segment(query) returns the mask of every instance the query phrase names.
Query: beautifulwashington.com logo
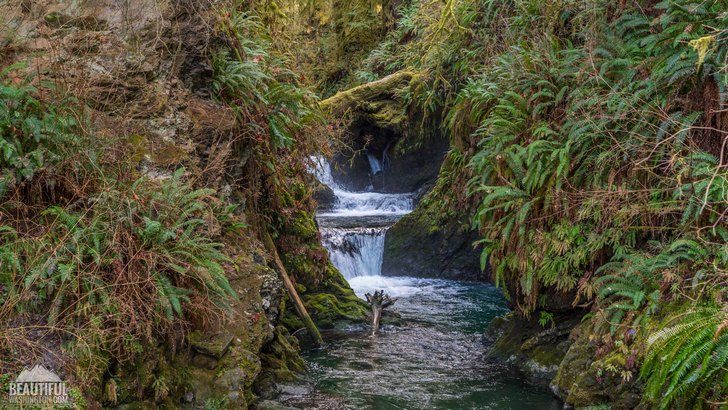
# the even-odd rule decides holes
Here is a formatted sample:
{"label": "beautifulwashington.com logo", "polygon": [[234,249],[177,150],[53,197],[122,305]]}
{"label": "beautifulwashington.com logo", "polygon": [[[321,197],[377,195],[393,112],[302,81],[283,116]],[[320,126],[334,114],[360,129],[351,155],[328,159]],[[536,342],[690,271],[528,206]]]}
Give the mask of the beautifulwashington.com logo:
{"label": "beautifulwashington.com logo", "polygon": [[8,384],[7,395],[0,404],[19,405],[43,405],[66,404],[70,403],[66,384],[53,372],[40,365],[36,365],[31,369],[25,368],[18,376],[15,381]]}

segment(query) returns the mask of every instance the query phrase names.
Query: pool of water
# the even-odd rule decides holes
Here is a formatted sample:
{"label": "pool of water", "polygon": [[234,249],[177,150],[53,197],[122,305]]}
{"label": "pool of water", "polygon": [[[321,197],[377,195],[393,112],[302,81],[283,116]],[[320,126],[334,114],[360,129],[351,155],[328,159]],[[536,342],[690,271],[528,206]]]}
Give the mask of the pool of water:
{"label": "pool of water", "polygon": [[379,335],[371,337],[366,326],[325,332],[326,347],[304,351],[309,370],[302,380],[285,387],[280,402],[294,407],[313,409],[561,409],[563,405],[546,390],[530,386],[508,370],[484,360],[485,348],[481,341],[482,332],[492,318],[507,312],[502,293],[491,285],[444,280],[402,277],[360,276],[348,280],[358,295],[380,289],[399,299],[391,309],[402,315],[402,324],[398,326],[384,326]]}

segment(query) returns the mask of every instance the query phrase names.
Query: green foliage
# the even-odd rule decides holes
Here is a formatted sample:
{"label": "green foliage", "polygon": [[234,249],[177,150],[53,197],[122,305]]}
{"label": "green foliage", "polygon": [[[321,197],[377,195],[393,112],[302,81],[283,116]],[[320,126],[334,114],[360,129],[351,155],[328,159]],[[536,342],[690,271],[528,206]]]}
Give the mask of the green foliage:
{"label": "green foliage", "polygon": [[[710,155],[687,149],[691,127],[701,116],[701,112],[686,113],[671,106],[669,96],[682,90],[695,72],[695,59],[690,59],[691,72],[676,67],[666,55],[689,55],[690,49],[680,42],[685,32],[663,23],[651,49],[644,33],[633,33],[641,27],[653,30],[643,16],[629,11],[612,25],[602,24],[596,39],[602,43],[593,50],[554,37],[528,48],[518,45],[501,54],[482,79],[467,83],[457,100],[449,123],[453,131],[465,132],[461,122],[473,124],[473,135],[479,138],[478,150],[469,161],[473,176],[469,193],[482,199],[473,223],[485,232],[485,250],[496,263],[496,273],[518,272],[521,294],[533,302],[534,281],[570,291],[581,273],[610,253],[619,259],[637,245],[635,233],[642,237],[652,235],[655,224],[665,226],[669,231],[657,231],[657,239],[682,224],[715,222],[719,215],[711,210],[724,193],[724,175]],[[663,20],[682,27],[695,23],[695,18],[673,9],[678,6],[661,3],[671,17]],[[721,81],[718,62],[708,62],[713,54],[706,52],[702,76]],[[655,66],[651,77],[639,78],[645,59]],[[700,19],[719,18],[715,1]],[[642,305],[648,294],[638,293],[631,306]],[[679,191],[671,193],[674,179],[683,180]],[[667,162],[674,165],[656,172],[651,168]],[[595,64],[599,73],[595,76],[585,61]],[[603,220],[604,211],[610,211],[611,222]],[[651,187],[649,194],[640,189],[646,185]],[[675,219],[680,210],[684,216],[679,222]],[[610,165],[625,164],[620,171]],[[630,234],[620,235],[626,229]]]}
{"label": "green foliage", "polygon": [[[728,95],[728,21],[724,1],[661,1],[648,8],[599,0],[583,1],[489,0],[478,2],[452,0],[444,2],[413,2],[402,10],[402,21],[366,60],[359,77],[368,81],[399,69],[419,71],[418,79],[399,95],[410,104],[410,117],[419,117],[419,124],[435,125],[450,137],[452,148],[435,189],[440,197],[427,199],[443,204],[452,196],[472,214],[472,224],[482,235],[481,267],[490,262],[496,281],[526,316],[539,309],[541,322],[546,323],[547,296],[555,291],[573,296],[575,304],[593,305],[595,321],[604,320],[595,330],[611,343],[637,355],[647,326],[659,317],[664,301],[725,300],[728,229],[726,225],[728,182],[724,149]],[[656,400],[665,408],[684,399],[692,405],[722,402],[715,389],[699,391],[693,388],[726,383],[725,365],[708,374],[687,363],[684,374],[677,370],[696,347],[670,341],[670,364],[644,372]],[[467,181],[467,198],[461,198],[457,188]]]}
{"label": "green foliage", "polygon": [[0,72],[0,198],[10,185],[31,179],[36,172],[45,166],[54,164],[60,160],[81,141],[75,130],[76,119],[63,102],[52,104],[45,103],[39,99],[39,90],[27,82],[15,84],[8,79],[8,74],[22,65],[14,65]]}
{"label": "green foliage", "polygon": [[272,42],[267,29],[256,16],[233,9],[219,23],[220,29],[230,40],[230,45],[219,49],[213,56],[212,63],[214,70],[212,89],[216,96],[235,110],[238,115],[244,134],[254,135],[260,142],[269,141],[272,149],[292,149],[296,143],[306,143],[305,132],[310,125],[323,123],[323,118],[317,106],[317,99],[314,94],[297,83],[297,75],[287,67],[288,62],[272,49]]}
{"label": "green foliage", "polygon": [[544,328],[549,324],[553,325],[555,324],[554,320],[554,316],[553,313],[544,311],[540,311],[539,314],[539,319],[538,321],[540,326]]}
{"label": "green foliage", "polygon": [[726,369],[728,360],[728,311],[715,305],[690,307],[686,312],[671,316],[663,325],[661,329],[651,334],[647,341],[647,352],[641,374],[646,378],[646,395],[654,403],[659,403],[661,409],[678,407],[700,409],[713,407],[712,403],[722,403],[728,394],[728,373]]}
{"label": "green foliage", "polygon": [[148,342],[150,337],[162,337],[170,331],[182,327],[190,316],[208,315],[212,308],[224,309],[238,296],[228,281],[224,265],[230,262],[221,245],[211,239],[223,220],[234,221],[229,207],[221,208],[209,200],[214,191],[207,189],[194,190],[182,178],[184,169],[180,169],[170,178],[157,182],[141,177],[131,184],[107,178],[103,189],[89,198],[85,206],[52,206],[39,213],[42,233],[34,235],[21,234],[9,226],[3,226],[0,238],[0,259],[6,268],[0,282],[5,290],[4,303],[19,313],[25,311],[44,314],[48,326],[79,334],[75,343],[77,348],[94,354],[113,353],[118,360],[123,360],[137,349],[138,342]]}

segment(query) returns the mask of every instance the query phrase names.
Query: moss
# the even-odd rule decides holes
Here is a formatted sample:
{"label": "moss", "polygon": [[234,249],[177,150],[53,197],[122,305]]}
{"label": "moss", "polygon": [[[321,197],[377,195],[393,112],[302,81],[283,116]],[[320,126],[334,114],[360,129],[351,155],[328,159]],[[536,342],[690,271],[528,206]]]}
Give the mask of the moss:
{"label": "moss", "polygon": [[571,331],[581,318],[578,314],[571,313],[557,316],[555,321],[558,325],[546,329],[542,328],[535,317],[526,319],[514,313],[494,319],[489,326],[484,337],[486,343],[491,345],[487,355],[491,359],[512,365],[524,372],[531,381],[547,386],[558,372],[559,367],[568,351],[569,343],[568,338]]}
{"label": "moss", "polygon": [[266,348],[261,357],[263,365],[263,371],[256,381],[256,384],[265,384],[266,380],[283,381],[287,381],[295,379],[305,370],[305,364],[299,353],[300,349],[297,339],[289,334],[285,327],[278,325],[274,331],[274,339]]}
{"label": "moss", "polygon": [[214,335],[206,334],[200,331],[193,331],[189,338],[189,343],[194,349],[203,353],[219,359],[223,357],[232,343],[233,335],[226,332],[220,333]]}
{"label": "moss", "polygon": [[154,149],[153,158],[153,162],[160,167],[173,167],[179,165],[190,157],[187,152],[175,144],[163,141]]}
{"label": "moss", "polygon": [[147,144],[148,140],[145,136],[138,134],[133,134],[128,137],[128,142],[130,146],[130,154],[129,156],[132,163],[138,163],[142,161],[148,153],[147,150]]}
{"label": "moss", "polygon": [[324,328],[332,328],[343,319],[348,321],[359,322],[365,320],[368,313],[368,309],[366,303],[354,295],[350,296],[336,296],[332,294],[324,293],[304,295],[304,302],[308,308],[312,317],[319,327]]}
{"label": "moss", "polygon": [[151,140],[146,136],[138,134],[133,134],[127,138],[130,153],[129,157],[132,163],[138,163],[143,160],[147,160],[160,167],[167,168],[177,166],[185,161],[189,159],[189,154],[179,146],[173,143],[159,140]]}
{"label": "moss", "polygon": [[297,284],[299,283],[295,284],[296,291],[299,293],[305,293],[307,290],[306,286],[302,285],[304,284]]}
{"label": "moss", "polygon": [[629,409],[637,407],[641,397],[641,383],[637,377],[628,382],[624,382],[619,375],[605,370],[613,366],[623,368],[625,364],[625,358],[623,354],[615,351],[600,360],[595,360],[596,353],[589,336],[593,334],[593,322],[588,320],[579,324],[571,333],[571,337],[574,341],[567,352],[551,384],[552,390],[570,405],[580,408],[587,408],[591,406],[599,406],[605,403],[610,403],[612,409]]}
{"label": "moss", "polygon": [[484,280],[486,275],[481,270],[479,264],[479,251],[473,248],[473,243],[479,238],[476,232],[468,229],[467,218],[463,215],[457,215],[446,211],[443,199],[448,197],[433,190],[422,199],[414,211],[403,217],[388,230],[385,239],[385,251],[382,269],[385,275],[397,275],[407,272],[416,271],[419,275],[432,277],[473,280]]}
{"label": "moss", "polygon": [[368,103],[361,109],[367,113],[366,116],[370,123],[380,128],[387,129],[394,131],[400,131],[403,127],[407,120],[402,104],[396,101],[388,100]]}
{"label": "moss", "polygon": [[289,310],[283,310],[284,312],[283,316],[280,319],[280,323],[284,325],[288,329],[301,329],[305,327],[303,322],[293,311]]}
{"label": "moss", "polygon": [[550,368],[554,366],[559,366],[563,358],[563,354],[555,349],[551,347],[544,348],[539,346],[539,347],[532,349],[529,354],[532,360],[533,360],[540,365],[545,366]]}
{"label": "moss", "polygon": [[154,371],[158,366],[158,362],[162,357],[157,349],[150,349],[144,354],[138,356],[135,362],[124,366],[111,369],[111,376],[113,377],[106,381],[106,385],[112,383],[116,385],[115,394],[117,403],[133,402],[144,399],[143,393],[151,387]]}
{"label": "moss", "polygon": [[[298,210],[284,227],[285,232],[278,237],[278,248],[284,250],[281,254],[286,270],[296,279],[296,288],[312,318],[319,328],[332,328],[344,322],[362,322],[367,320],[368,308],[365,302],[357,297],[341,274],[327,258],[327,252],[320,243],[318,229],[312,213]],[[300,319],[289,312],[283,317],[283,322],[290,330],[297,330],[304,327]],[[299,190],[294,185],[290,191],[295,195],[300,194],[304,196],[305,192],[295,192]]]}
{"label": "moss", "polygon": [[322,108],[340,114],[358,106],[360,104],[370,102],[383,95],[391,93],[391,91],[409,83],[414,78],[414,73],[409,71],[400,71],[378,80],[365,84],[340,92],[329,98],[321,102]]}
{"label": "moss", "polygon": [[318,234],[318,229],[314,218],[306,212],[300,210],[295,213],[293,218],[291,218],[287,227],[287,233],[298,237],[302,239],[316,239]]}

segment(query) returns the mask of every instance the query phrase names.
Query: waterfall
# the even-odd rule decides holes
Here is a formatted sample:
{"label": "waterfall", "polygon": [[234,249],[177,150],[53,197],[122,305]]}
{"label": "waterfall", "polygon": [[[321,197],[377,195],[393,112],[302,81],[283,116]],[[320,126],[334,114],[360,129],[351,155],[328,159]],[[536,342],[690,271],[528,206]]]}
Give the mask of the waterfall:
{"label": "waterfall", "polygon": [[[312,158],[316,168],[311,171],[318,180],[332,189],[337,199],[332,211],[317,214],[322,236],[322,244],[327,248],[332,262],[347,280],[361,276],[380,276],[382,267],[385,235],[387,228],[400,217],[410,212],[413,208],[412,194],[389,194],[373,192],[350,192],[335,182],[332,175],[330,164],[323,158]],[[372,175],[381,171],[381,163],[372,155],[368,155]]]}
{"label": "waterfall", "polygon": [[378,158],[374,155],[368,152],[367,157],[370,167],[371,172],[371,176],[375,176],[382,172],[382,165]]}
{"label": "waterfall", "polygon": [[310,158],[314,165],[314,169],[310,170],[319,181],[333,189],[337,188],[332,175],[331,166],[329,162],[325,159],[317,156],[312,156]]}
{"label": "waterfall", "polygon": [[373,216],[390,214],[397,215],[403,215],[410,212],[413,207],[413,201],[410,195],[404,194],[386,194],[371,192],[349,192],[334,188],[333,190],[337,200],[335,207],[331,212],[322,213],[321,216],[331,216],[335,215],[342,216]]}
{"label": "waterfall", "polygon": [[329,250],[331,261],[347,280],[358,276],[380,276],[383,259],[384,240],[386,228],[354,228],[350,229],[332,228],[321,229],[323,245]]}

